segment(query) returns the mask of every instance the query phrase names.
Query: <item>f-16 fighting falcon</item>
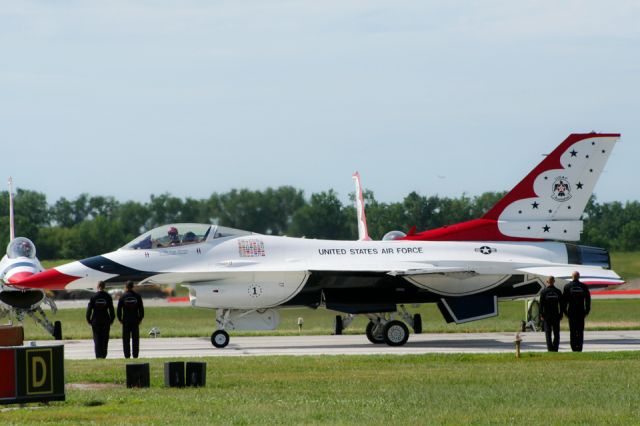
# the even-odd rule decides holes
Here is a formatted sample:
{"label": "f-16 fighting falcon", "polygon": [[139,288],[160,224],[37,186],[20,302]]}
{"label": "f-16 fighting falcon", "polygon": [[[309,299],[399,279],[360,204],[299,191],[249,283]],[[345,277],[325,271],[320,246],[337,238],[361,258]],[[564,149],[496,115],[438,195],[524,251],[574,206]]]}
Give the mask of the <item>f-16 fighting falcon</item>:
{"label": "f-16 fighting falcon", "polygon": [[220,349],[229,343],[229,330],[252,329],[274,329],[280,323],[277,308],[289,306],[323,307],[347,314],[368,316],[367,336],[371,342],[398,346],[407,343],[410,325],[416,332],[422,325],[404,306],[435,302],[446,321],[462,323],[498,315],[498,300],[532,297],[539,293],[547,276],[554,275],[560,287],[570,279],[571,272],[578,271],[584,283],[593,286],[617,285],[624,281],[611,269],[608,250],[569,243],[579,240],[582,229],[581,216],[612,149],[620,134],[571,134],[482,218],[419,233],[390,233],[381,241],[335,241],[264,235],[208,224],[170,224],[150,230],[116,251],[63,265],[21,280],[18,285],[30,288],[67,289],[93,288],[97,282],[118,283],[131,280],[141,283],[166,284],[180,283],[188,288],[191,305],[216,310],[216,328],[211,337],[212,344]]}
{"label": "f-16 fighting falcon", "polygon": [[13,206],[13,182],[9,177],[9,222],[10,240],[5,255],[0,261],[0,317],[10,316],[22,322],[26,314],[32,318],[53,336],[57,340],[61,340],[61,325],[59,320],[51,324],[41,306],[43,303],[48,304],[53,312],[58,311],[54,301],[48,297],[43,289],[39,288],[33,289],[15,286],[16,283],[44,270],[36,256],[36,248],[32,241],[24,237],[15,237]]}

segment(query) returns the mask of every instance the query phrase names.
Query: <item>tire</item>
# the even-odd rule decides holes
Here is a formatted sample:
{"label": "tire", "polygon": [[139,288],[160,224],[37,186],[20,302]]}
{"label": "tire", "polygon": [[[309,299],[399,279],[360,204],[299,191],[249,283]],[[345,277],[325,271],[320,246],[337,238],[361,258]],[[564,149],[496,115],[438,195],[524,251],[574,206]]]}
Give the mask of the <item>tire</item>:
{"label": "tire", "polygon": [[384,325],[383,331],[384,341],[387,345],[392,346],[400,346],[404,345],[407,341],[409,336],[409,331],[407,326],[402,322],[397,320],[393,320]]}
{"label": "tire", "polygon": [[415,334],[421,334],[423,329],[422,325],[422,321],[421,314],[414,314],[413,319],[413,329]]}
{"label": "tire", "polygon": [[384,343],[384,339],[382,336],[378,336],[374,335],[373,330],[375,326],[375,324],[371,321],[367,324],[366,331],[366,335],[368,339],[371,343],[377,344],[381,344]]}
{"label": "tire", "polygon": [[335,318],[335,335],[342,335],[343,329],[344,329],[343,324],[343,320],[342,316],[338,315]]}
{"label": "tire", "polygon": [[214,347],[219,348],[223,348],[227,346],[229,342],[230,338],[228,333],[224,330],[216,330],[211,336],[211,342]]}
{"label": "tire", "polygon": [[542,322],[540,318],[540,305],[538,300],[533,300],[530,305],[528,309],[527,316],[527,322],[533,322],[538,330],[542,330]]}
{"label": "tire", "polygon": [[54,323],[54,327],[53,336],[55,340],[62,340],[62,335],[61,322],[59,321],[55,321]]}

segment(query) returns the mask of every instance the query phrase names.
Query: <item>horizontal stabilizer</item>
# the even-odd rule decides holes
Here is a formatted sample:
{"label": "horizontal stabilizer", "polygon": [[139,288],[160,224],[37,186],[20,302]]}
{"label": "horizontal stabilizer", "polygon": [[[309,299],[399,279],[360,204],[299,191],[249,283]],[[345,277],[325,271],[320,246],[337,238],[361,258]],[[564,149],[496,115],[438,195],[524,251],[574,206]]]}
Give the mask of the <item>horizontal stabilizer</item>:
{"label": "horizontal stabilizer", "polygon": [[443,298],[438,302],[438,306],[443,316],[447,322],[454,322],[458,324],[484,319],[498,315],[497,295],[471,295],[469,296],[459,297]]}
{"label": "horizontal stabilizer", "polygon": [[614,271],[586,265],[569,265],[565,266],[552,266],[520,268],[518,270],[528,274],[537,275],[543,277],[554,276],[557,280],[570,281],[573,272],[577,270],[580,274],[580,281],[587,285],[595,287],[605,287],[623,284],[624,280],[614,272]]}

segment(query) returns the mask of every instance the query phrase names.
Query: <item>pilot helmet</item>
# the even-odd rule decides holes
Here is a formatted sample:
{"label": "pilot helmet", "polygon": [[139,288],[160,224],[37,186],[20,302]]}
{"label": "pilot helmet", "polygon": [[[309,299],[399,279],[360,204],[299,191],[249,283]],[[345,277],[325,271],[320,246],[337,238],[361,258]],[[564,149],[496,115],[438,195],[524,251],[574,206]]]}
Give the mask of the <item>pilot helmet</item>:
{"label": "pilot helmet", "polygon": [[174,240],[178,239],[178,231],[176,227],[172,226],[171,226],[168,231],[169,238],[172,240]]}

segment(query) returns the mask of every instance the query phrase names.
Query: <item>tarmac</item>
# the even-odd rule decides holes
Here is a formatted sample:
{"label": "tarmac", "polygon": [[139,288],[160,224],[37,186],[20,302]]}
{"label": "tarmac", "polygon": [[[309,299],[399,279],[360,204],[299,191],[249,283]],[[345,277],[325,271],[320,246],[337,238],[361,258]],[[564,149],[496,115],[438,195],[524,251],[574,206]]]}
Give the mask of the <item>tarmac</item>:
{"label": "tarmac", "polygon": [[[296,356],[339,355],[388,355],[431,354],[514,353],[516,333],[454,333],[450,334],[412,334],[406,345],[399,347],[390,347],[384,344],[372,344],[362,335],[318,336],[285,336],[231,337],[229,345],[223,349],[217,349],[212,346],[209,338],[143,338],[140,342],[140,358],[201,357],[290,355]],[[585,331],[584,352],[594,352],[640,350],[640,330],[631,331]],[[63,340],[65,359],[95,359],[93,340]],[[518,333],[522,339],[521,352],[546,352],[544,333],[538,332]],[[113,359],[123,358],[121,339],[110,339],[108,358]],[[570,352],[568,331],[561,334],[560,352]],[[57,344],[51,341],[37,341],[24,343],[39,346]]]}

